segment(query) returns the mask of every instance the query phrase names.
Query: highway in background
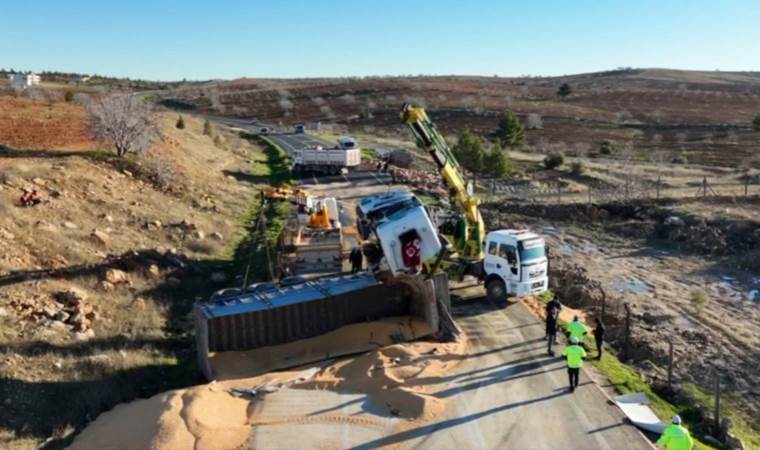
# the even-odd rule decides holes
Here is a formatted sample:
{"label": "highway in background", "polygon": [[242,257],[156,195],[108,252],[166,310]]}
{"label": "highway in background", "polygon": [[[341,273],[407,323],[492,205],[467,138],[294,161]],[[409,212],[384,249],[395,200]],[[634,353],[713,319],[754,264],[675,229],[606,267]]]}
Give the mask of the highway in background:
{"label": "highway in background", "polygon": [[[327,148],[335,146],[336,142],[330,142],[305,133],[295,133],[292,128],[286,129],[281,128],[253,119],[248,120],[222,117],[214,117],[213,120],[231,127],[241,129],[254,134],[260,134],[266,137],[278,145],[290,156],[297,150],[313,147],[320,146]],[[266,133],[261,133],[264,128],[268,129]]]}

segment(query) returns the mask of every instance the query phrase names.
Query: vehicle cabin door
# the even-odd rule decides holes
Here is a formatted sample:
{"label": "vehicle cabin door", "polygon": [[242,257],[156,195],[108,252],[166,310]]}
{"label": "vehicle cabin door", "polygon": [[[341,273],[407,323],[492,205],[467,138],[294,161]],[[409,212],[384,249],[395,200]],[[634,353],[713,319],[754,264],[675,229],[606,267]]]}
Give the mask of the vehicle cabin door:
{"label": "vehicle cabin door", "polygon": [[507,243],[499,242],[494,240],[489,242],[487,251],[486,262],[486,268],[489,273],[497,273],[506,281],[515,281],[519,280],[519,264],[516,247]]}

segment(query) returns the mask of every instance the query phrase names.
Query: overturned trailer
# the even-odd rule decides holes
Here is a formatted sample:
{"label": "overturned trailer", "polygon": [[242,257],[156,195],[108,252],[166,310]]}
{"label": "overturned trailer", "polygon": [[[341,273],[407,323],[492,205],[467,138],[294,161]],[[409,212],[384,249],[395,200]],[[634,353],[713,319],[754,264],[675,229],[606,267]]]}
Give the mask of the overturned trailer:
{"label": "overturned trailer", "polygon": [[[425,321],[427,334],[436,334],[441,330],[440,305],[448,305],[448,285],[445,275],[436,275],[435,279],[425,279],[420,276],[393,279],[388,283],[379,282],[371,273],[325,277],[286,287],[275,287],[257,292],[236,294],[195,305],[196,339],[200,369],[208,380],[220,378],[214,363],[223,359],[223,354],[236,355],[265,347],[280,349],[286,344],[319,336],[349,325],[380,320],[384,318],[409,316]],[[252,376],[265,371],[309,363],[324,358],[308,355],[290,359],[286,358],[257,366],[253,360],[247,375]],[[325,351],[332,357],[375,348],[368,342],[366,347],[354,345]],[[405,340],[403,335],[393,340]]]}

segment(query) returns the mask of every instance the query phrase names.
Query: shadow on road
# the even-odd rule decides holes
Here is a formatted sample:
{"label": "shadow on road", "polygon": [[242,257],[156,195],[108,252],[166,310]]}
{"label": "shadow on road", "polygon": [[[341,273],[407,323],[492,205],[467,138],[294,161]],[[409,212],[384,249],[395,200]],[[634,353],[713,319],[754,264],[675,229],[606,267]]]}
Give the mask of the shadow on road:
{"label": "shadow on road", "polygon": [[511,403],[480,412],[461,417],[445,420],[424,426],[408,430],[388,436],[376,439],[366,443],[352,447],[350,450],[369,450],[385,446],[392,446],[409,440],[428,435],[434,432],[447,429],[461,425],[469,422],[478,420],[484,417],[504,411],[525,406],[536,403],[550,400],[564,395],[564,393],[556,393],[545,396],[523,401]]}

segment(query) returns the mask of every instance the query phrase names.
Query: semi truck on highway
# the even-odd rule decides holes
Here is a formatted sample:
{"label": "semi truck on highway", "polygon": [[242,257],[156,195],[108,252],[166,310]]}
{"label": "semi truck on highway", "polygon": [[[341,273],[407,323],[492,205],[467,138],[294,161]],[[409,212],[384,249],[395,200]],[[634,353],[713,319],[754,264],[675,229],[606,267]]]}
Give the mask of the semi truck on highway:
{"label": "semi truck on highway", "polygon": [[321,146],[297,150],[293,153],[292,158],[293,163],[292,170],[295,172],[316,172],[331,175],[335,175],[348,172],[352,169],[358,166],[361,162],[361,153],[352,137],[341,137],[334,148],[324,148]]}

